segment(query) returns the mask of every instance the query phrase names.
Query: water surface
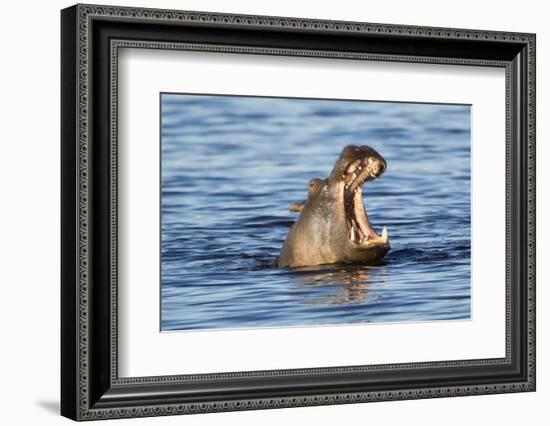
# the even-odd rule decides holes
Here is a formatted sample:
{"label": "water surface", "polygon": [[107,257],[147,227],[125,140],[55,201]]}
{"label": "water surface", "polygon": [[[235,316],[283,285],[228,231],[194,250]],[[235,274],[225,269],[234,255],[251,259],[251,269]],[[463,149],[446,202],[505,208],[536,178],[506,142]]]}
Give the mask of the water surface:
{"label": "water surface", "polygon": [[[376,322],[462,320],[470,318],[470,106],[354,101],[161,94],[161,330],[298,326]],[[372,145],[386,160],[389,168],[381,179],[364,184],[364,197],[369,219],[379,234],[383,225],[387,225],[392,248],[380,266],[327,265],[300,269],[278,269],[270,266],[297,214],[287,211],[289,205],[305,198],[307,182],[314,177],[327,177],[344,145]]]}

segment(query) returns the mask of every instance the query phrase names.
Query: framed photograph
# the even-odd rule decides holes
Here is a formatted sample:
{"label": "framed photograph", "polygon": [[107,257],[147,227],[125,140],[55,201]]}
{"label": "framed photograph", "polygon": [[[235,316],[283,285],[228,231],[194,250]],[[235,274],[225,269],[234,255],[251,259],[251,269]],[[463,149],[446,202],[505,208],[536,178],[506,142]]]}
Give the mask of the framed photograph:
{"label": "framed photograph", "polygon": [[535,34],[84,5],[77,5],[61,11],[62,97],[62,340],[61,413],[69,419],[84,420],[486,394],[535,390]]}

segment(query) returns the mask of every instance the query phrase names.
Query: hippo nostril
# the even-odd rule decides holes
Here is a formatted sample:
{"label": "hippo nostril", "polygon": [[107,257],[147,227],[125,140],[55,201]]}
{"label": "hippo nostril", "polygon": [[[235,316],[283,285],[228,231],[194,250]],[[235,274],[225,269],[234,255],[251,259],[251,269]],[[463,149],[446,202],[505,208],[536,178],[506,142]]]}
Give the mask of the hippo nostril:
{"label": "hippo nostril", "polygon": [[368,172],[372,178],[375,178],[380,176],[384,173],[386,168],[386,164],[384,160],[381,158],[374,156],[367,158],[366,163]]}

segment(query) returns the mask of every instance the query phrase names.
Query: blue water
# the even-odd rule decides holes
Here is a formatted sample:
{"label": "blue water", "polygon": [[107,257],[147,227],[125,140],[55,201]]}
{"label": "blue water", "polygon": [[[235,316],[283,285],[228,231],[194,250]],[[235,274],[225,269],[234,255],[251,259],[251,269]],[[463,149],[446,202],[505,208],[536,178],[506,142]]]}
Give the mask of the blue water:
{"label": "blue water", "polygon": [[[423,321],[469,319],[471,314],[470,253],[470,106],[424,104],[162,94],[161,99],[162,200],[161,271],[161,327],[163,331],[174,330],[297,326],[374,322]],[[305,199],[307,182],[314,177],[327,177],[343,147],[348,144],[371,145],[386,159],[389,168],[380,179],[364,184],[364,200],[371,222],[379,234],[383,225],[387,226],[392,247],[381,266],[330,265],[290,270],[278,269],[270,266],[297,215],[287,211],[289,204]]]}

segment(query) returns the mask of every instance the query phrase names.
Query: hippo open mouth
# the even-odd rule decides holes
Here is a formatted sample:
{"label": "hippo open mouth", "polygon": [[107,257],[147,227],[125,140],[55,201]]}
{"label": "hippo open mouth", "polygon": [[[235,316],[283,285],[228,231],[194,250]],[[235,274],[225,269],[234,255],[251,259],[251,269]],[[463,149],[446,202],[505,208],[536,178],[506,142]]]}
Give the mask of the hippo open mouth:
{"label": "hippo open mouth", "polygon": [[387,243],[388,237],[386,227],[383,228],[381,235],[378,235],[368,220],[363,201],[363,186],[365,182],[376,179],[385,171],[385,164],[375,160],[371,157],[354,160],[347,168],[345,173],[342,177],[345,184],[343,192],[345,216],[347,225],[349,230],[349,237],[352,242],[358,245],[367,246],[374,243]]}

